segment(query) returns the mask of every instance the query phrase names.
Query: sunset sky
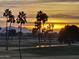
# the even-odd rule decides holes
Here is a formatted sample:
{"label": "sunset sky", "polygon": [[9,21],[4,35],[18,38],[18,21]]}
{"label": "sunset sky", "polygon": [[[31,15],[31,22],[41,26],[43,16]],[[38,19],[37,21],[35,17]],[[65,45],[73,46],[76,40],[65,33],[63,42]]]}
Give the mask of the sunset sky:
{"label": "sunset sky", "polygon": [[[19,11],[25,11],[25,13],[26,13],[28,18],[29,18],[31,19],[27,19],[29,23],[30,22],[32,21],[33,22],[36,20],[34,18],[36,17],[37,11],[41,10],[46,13],[48,13],[46,14],[50,17],[49,18],[48,22],[61,23],[65,23],[63,22],[70,23],[78,23],[79,21],[79,0],[0,0],[0,18],[1,16],[0,21],[0,27],[6,26],[5,25],[5,21],[6,19],[2,17],[4,16],[2,16],[5,9],[8,8],[11,10],[12,10],[12,11],[16,18],[17,16]],[[55,28],[55,29],[62,28],[64,26],[66,25],[64,24],[60,24],[62,25],[58,24],[58,26],[56,23]],[[26,25],[28,25],[28,28],[33,26],[32,25],[32,24],[26,24],[25,26],[26,28]],[[16,25],[15,23],[14,27]],[[78,24],[77,25],[78,27]]]}

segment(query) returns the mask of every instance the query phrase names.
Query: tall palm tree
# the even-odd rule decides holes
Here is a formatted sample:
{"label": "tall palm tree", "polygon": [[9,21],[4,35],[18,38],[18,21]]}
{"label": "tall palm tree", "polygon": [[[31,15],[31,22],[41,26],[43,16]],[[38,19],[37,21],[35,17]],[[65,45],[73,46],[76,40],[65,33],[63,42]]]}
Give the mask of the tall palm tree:
{"label": "tall palm tree", "polygon": [[19,12],[19,14],[16,20],[17,20],[17,24],[20,24],[20,28],[19,41],[19,49],[20,59],[22,59],[21,50],[21,42],[20,42],[22,34],[22,25],[26,23],[27,23],[26,18],[26,13],[25,15],[24,11],[20,11],[22,12]]}
{"label": "tall palm tree", "polygon": [[48,18],[47,14],[42,12],[43,11],[39,11],[37,14],[36,19],[37,17],[37,21],[35,23],[35,27],[37,28],[38,34],[39,46],[40,48],[40,41],[41,37],[40,39],[41,34],[40,33],[42,23],[44,26],[45,22],[49,19]]}
{"label": "tall palm tree", "polygon": [[[14,14],[13,16],[11,10],[8,9],[7,8],[3,14],[3,16],[7,18],[6,23],[6,50],[8,50],[8,39],[9,39],[7,30],[8,24],[9,23],[10,23],[10,27],[11,27],[11,23],[14,23],[15,22],[14,18]],[[10,29],[10,28],[9,27],[9,29]]]}

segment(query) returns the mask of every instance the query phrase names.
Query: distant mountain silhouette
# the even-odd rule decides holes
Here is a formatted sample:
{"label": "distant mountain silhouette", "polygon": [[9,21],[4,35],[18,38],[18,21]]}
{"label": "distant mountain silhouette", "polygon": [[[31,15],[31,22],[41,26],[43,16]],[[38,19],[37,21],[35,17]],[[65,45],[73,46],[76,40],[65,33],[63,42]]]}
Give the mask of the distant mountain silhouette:
{"label": "distant mountain silhouette", "polygon": [[[31,33],[32,31],[26,28],[22,28],[22,32],[25,33]],[[18,31],[19,33],[20,29],[16,27],[12,27],[9,29],[9,28],[8,26],[8,30],[12,30],[10,29],[15,29],[17,33]],[[2,27],[4,28],[1,28],[0,33],[6,33],[6,27]]]}

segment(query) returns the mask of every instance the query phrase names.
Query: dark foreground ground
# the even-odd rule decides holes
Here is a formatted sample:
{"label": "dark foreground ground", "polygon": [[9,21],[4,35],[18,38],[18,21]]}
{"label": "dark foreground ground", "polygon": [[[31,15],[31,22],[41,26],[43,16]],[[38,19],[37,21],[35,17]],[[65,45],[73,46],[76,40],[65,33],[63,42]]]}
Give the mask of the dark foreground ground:
{"label": "dark foreground ground", "polygon": [[[25,59],[79,59],[79,46],[61,46],[63,47],[59,46],[58,47],[54,47],[44,48],[31,48],[33,47],[29,48],[25,48],[27,47],[21,49],[22,54],[22,58]],[[1,51],[0,49],[0,59],[19,59],[19,53],[18,48],[14,49],[12,49],[12,47],[9,47],[9,51],[6,51],[2,49]],[[13,47],[13,48],[14,48],[15,47]]]}

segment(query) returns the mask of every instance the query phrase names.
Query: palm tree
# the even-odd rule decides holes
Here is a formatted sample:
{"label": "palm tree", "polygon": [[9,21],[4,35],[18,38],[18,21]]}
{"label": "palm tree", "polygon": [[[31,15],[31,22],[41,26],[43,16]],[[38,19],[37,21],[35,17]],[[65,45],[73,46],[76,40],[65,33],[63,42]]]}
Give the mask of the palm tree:
{"label": "palm tree", "polygon": [[19,12],[19,14],[16,20],[17,20],[17,23],[20,24],[20,28],[19,41],[19,49],[20,59],[22,59],[21,50],[21,42],[20,42],[22,34],[22,25],[26,23],[27,23],[26,18],[26,13],[25,15],[24,11],[20,11],[22,12]]}
{"label": "palm tree", "polygon": [[6,25],[6,50],[8,50],[8,39],[9,39],[7,30],[8,24],[9,21],[10,25],[9,30],[11,26],[12,25],[10,24],[15,22],[14,17],[15,16],[11,14],[13,13],[8,9],[7,8],[3,14],[3,16],[7,18]]}
{"label": "palm tree", "polygon": [[45,22],[49,19],[48,18],[47,14],[42,12],[43,11],[39,11],[37,14],[36,19],[37,17],[37,21],[35,23],[35,27],[37,28],[38,34],[39,46],[40,48],[40,38],[41,40],[40,35],[41,35],[40,32],[42,23],[44,26]]}

